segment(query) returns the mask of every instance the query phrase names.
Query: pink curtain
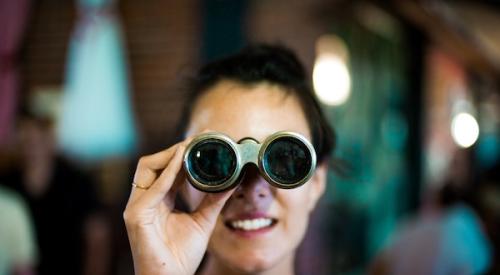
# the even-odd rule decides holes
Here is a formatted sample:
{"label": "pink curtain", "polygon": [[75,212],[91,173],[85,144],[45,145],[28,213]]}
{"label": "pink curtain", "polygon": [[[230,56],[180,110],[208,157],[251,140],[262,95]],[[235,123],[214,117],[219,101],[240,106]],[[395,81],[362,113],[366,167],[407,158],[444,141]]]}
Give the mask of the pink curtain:
{"label": "pink curtain", "polygon": [[16,63],[17,59],[17,55],[25,25],[30,5],[30,0],[0,0],[0,145],[4,145],[7,143],[12,130],[18,90],[18,81]]}

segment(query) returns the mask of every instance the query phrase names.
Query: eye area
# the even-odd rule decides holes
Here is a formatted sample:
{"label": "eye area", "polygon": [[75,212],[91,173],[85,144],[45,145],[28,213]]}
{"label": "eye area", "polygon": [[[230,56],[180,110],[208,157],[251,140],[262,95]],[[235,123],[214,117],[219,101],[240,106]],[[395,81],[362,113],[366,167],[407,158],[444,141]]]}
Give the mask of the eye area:
{"label": "eye area", "polygon": [[266,139],[261,146],[254,138],[245,138],[236,143],[223,134],[211,133],[197,138],[189,145],[184,157],[184,164],[188,178],[192,185],[201,191],[212,192],[219,192],[235,186],[240,182],[250,163],[258,166],[260,173],[268,182],[276,187],[288,189],[297,187],[305,183],[312,176],[316,162],[314,148],[303,136],[290,132],[277,132]]}
{"label": "eye area", "polygon": [[309,148],[301,141],[293,137],[280,137],[271,142],[266,148],[263,159],[263,167],[271,179],[284,185],[293,185],[307,177],[310,171],[312,163],[312,157]]}
{"label": "eye area", "polygon": [[188,156],[189,162],[191,166],[190,169],[193,178],[210,186],[215,186],[223,183],[230,179],[236,169],[236,155],[233,149],[226,143],[220,140],[214,139],[209,139],[211,140],[202,141],[195,145]]}

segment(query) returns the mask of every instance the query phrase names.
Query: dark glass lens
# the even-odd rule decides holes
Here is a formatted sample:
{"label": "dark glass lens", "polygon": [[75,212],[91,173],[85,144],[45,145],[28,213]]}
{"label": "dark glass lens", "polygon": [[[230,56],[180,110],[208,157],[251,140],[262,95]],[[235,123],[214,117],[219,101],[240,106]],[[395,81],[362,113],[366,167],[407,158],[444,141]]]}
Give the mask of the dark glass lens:
{"label": "dark glass lens", "polygon": [[275,181],[285,185],[289,184],[291,185],[296,183],[305,178],[311,169],[312,161],[310,152],[304,143],[297,139],[292,137],[283,137],[275,140],[270,144],[268,146],[263,158],[263,165],[269,176]]}
{"label": "dark glass lens", "polygon": [[190,152],[188,158],[190,172],[196,180],[207,185],[214,186],[221,184],[229,179],[236,169],[236,154],[230,146],[224,142],[216,139],[212,139],[208,140],[202,141],[194,146]]}

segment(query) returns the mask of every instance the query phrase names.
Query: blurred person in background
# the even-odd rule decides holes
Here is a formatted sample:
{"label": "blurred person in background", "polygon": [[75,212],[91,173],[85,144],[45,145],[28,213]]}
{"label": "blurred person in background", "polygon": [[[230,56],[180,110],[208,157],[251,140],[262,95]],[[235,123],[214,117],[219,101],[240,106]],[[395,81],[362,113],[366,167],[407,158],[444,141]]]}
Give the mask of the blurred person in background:
{"label": "blurred person in background", "polygon": [[34,234],[34,228],[29,211],[22,198],[13,191],[0,185],[0,275],[25,275],[36,274],[35,269],[37,258],[37,247]]}
{"label": "blurred person in background", "polygon": [[477,182],[473,182],[470,167],[468,151],[462,150],[456,153],[450,166],[448,173],[437,190],[429,190],[424,198],[421,213],[414,219],[400,227],[388,245],[375,259],[370,269],[370,274],[393,274],[418,275],[422,274],[437,275],[458,275],[487,274],[492,264],[492,246],[487,234],[487,229],[476,212],[474,200]]}
{"label": "blurred person in background", "polygon": [[[280,189],[269,184],[260,174],[256,167],[249,167],[237,188],[221,193],[209,194],[198,191],[185,182],[185,174],[181,171],[183,153],[190,140],[189,138],[161,152],[141,158],[133,180],[135,184],[124,213],[136,274],[295,274],[295,260],[297,248],[303,239],[311,213],[325,189],[328,159],[334,147],[334,135],[312,93],[303,67],[293,52],[278,46],[258,45],[247,48],[236,54],[208,64],[200,70],[190,85],[192,93],[179,128],[184,136],[191,137],[208,130],[224,133],[236,141],[248,136],[262,142],[271,134],[285,130],[296,132],[311,140],[318,157],[318,164],[312,178],[305,184],[294,189]],[[174,201],[179,190],[190,211],[180,212],[174,209]],[[256,218],[273,221],[265,225],[240,227],[234,224],[252,224]],[[206,251],[208,255],[201,265]]]}
{"label": "blurred person in background", "polygon": [[497,250],[493,251],[492,266],[488,274],[500,274],[500,251],[498,250],[500,247],[500,162],[497,161],[496,164],[491,167],[481,174],[481,181],[473,198],[473,202],[477,209],[480,216],[484,222],[485,228],[493,246]]}
{"label": "blurred person in background", "polygon": [[39,250],[39,261],[36,269],[39,274],[102,274],[106,273],[109,248],[106,223],[99,213],[99,205],[95,188],[90,177],[57,153],[52,118],[37,116],[25,111],[21,118],[18,127],[20,144],[18,160],[18,165],[2,175],[1,182],[20,193],[26,201],[33,218]]}

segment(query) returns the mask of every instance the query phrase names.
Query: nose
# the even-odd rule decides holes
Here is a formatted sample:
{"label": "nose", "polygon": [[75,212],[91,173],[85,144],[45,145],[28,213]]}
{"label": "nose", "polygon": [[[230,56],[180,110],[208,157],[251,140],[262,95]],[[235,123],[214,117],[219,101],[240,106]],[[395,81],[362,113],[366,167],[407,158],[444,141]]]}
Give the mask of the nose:
{"label": "nose", "polygon": [[243,177],[233,196],[237,201],[261,207],[266,206],[272,201],[274,195],[273,192],[273,187],[261,176],[257,167],[253,165],[248,166],[250,167],[246,167],[245,175]]}

